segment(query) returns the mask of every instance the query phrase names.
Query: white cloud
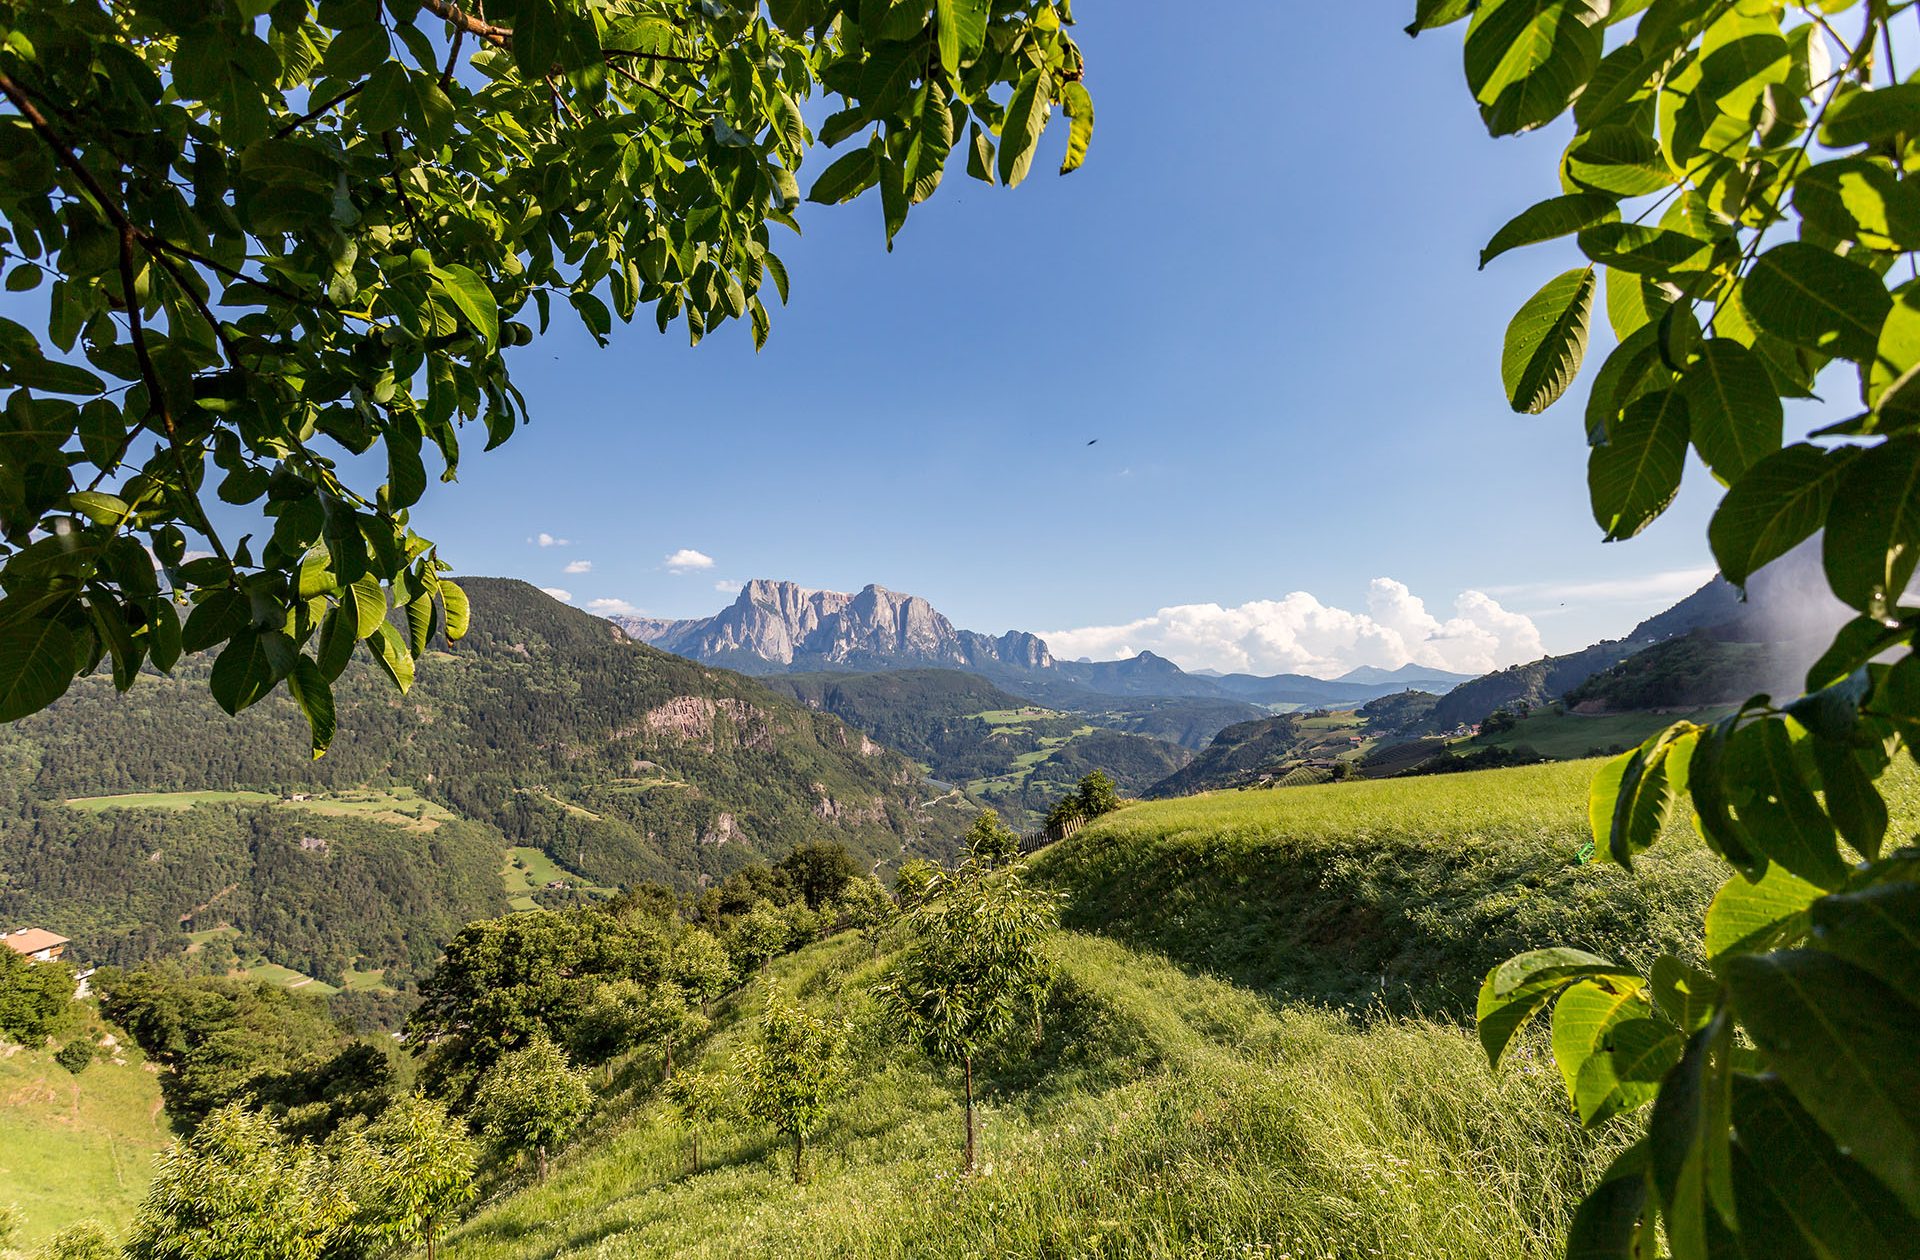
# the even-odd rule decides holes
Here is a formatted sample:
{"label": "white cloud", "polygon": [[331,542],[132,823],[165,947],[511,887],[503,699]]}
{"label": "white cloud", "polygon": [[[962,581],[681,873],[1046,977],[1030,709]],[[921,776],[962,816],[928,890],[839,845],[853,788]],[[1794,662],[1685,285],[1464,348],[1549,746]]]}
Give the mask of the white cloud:
{"label": "white cloud", "polygon": [[594,562],[588,560],[576,560],[564,565],[563,572],[570,575],[591,573]]}
{"label": "white cloud", "polygon": [[738,594],[742,588],[741,583],[733,580],[721,580],[714,583],[715,591],[726,594]]}
{"label": "white cloud", "polygon": [[564,603],[570,603],[574,597],[570,591],[556,587],[540,587],[544,593],[557,600]]}
{"label": "white cloud", "polygon": [[682,548],[665,557],[663,563],[668,570],[675,573],[683,573],[708,570],[714,567],[716,562],[713,558],[697,550],[689,548]]}
{"label": "white cloud", "polygon": [[571,545],[571,540],[555,536],[549,533],[542,532],[528,539],[529,543],[543,548],[566,547]]}
{"label": "white cloud", "polygon": [[644,610],[623,599],[613,598],[595,598],[586,604],[586,609],[600,616],[647,616]]}
{"label": "white cloud", "polygon": [[1483,592],[1465,591],[1454,602],[1453,615],[1443,620],[1429,612],[1423,600],[1398,581],[1378,577],[1370,585],[1365,613],[1328,606],[1307,592],[1294,592],[1279,600],[1252,601],[1232,608],[1210,603],[1162,608],[1150,616],[1120,625],[1052,631],[1042,635],[1055,655],[1063,659],[1117,659],[1150,650],[1186,668],[1262,674],[1302,673],[1331,678],[1363,664],[1392,669],[1410,663],[1475,674],[1544,655],[1539,631],[1528,617],[1507,610]]}

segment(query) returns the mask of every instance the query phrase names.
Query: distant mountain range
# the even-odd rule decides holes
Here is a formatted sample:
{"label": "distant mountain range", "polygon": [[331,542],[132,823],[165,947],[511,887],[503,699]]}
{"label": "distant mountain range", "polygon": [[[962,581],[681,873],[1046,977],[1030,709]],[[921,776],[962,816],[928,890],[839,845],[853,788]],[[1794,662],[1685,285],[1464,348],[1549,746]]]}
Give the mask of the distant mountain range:
{"label": "distant mountain range", "polygon": [[957,628],[925,599],[871,584],[855,594],[814,590],[787,581],[757,580],[747,584],[730,606],[706,618],[678,620],[618,616],[611,619],[632,637],[680,656],[746,673],[871,672],[942,667],[978,674],[1024,698],[1075,710],[1095,707],[1098,698],[1139,697],[1200,698],[1265,706],[1308,707],[1355,703],[1409,688],[1443,692],[1473,676],[1411,664],[1392,671],[1366,666],[1332,680],[1297,674],[1270,675],[1193,673],[1150,651],[1119,661],[1065,661],[1057,659],[1040,637],[1020,630],[994,636]]}

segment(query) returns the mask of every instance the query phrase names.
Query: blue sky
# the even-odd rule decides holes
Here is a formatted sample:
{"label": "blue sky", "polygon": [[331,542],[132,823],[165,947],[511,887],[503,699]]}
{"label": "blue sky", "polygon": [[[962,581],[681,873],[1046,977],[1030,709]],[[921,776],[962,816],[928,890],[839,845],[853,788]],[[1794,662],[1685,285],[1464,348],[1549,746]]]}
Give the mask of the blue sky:
{"label": "blue sky", "polygon": [[[850,591],[871,581],[925,595],[962,627],[1050,632],[1063,655],[1109,656],[1151,646],[1190,666],[1322,672],[1409,659],[1474,670],[1619,634],[1696,586],[1711,566],[1703,535],[1717,488],[1696,464],[1674,509],[1637,541],[1603,546],[1586,504],[1579,388],[1544,417],[1511,415],[1500,392],[1497,354],[1508,317],[1547,278],[1575,261],[1571,246],[1534,247],[1475,271],[1478,247],[1509,215],[1558,190],[1552,171],[1565,131],[1495,142],[1483,132],[1461,78],[1458,28],[1408,40],[1404,4],[1312,5],[1235,0],[1200,6],[1084,0],[1077,15],[1099,117],[1091,157],[1075,176],[1054,177],[1064,130],[1057,125],[1030,181],[1011,193],[972,182],[957,169],[886,253],[877,200],[803,210],[804,238],[775,230],[794,288],[763,353],[735,326],[690,349],[679,326],[662,338],[645,317],[602,350],[564,323],[513,360],[536,420],[502,449],[465,460],[458,486],[432,488],[415,521],[467,573],[513,575],[565,592],[577,606],[693,617],[729,601],[725,585],[761,576]],[[682,551],[712,563],[668,565]]]}
{"label": "blue sky", "polygon": [[[1476,272],[1478,247],[1510,214],[1549,194],[1562,133],[1495,142],[1482,130],[1461,78],[1458,29],[1407,39],[1405,4],[1301,5],[1252,0],[1195,7],[1113,0],[1078,7],[1099,122],[1087,167],[1061,179],[1044,163],[1012,193],[953,176],[885,253],[877,204],[805,208],[805,238],[775,241],[794,277],[794,298],[757,356],[743,330],[727,330],[696,348],[636,324],[604,352],[569,328],[522,352],[516,371],[538,419],[503,449],[464,464],[458,491],[436,494],[419,517],[468,571],[508,573],[570,592],[576,604],[618,599],[661,616],[705,615],[730,598],[715,583],[765,576],[844,590],[872,582],[925,595],[959,624],[987,631],[1129,626],[1170,605],[1239,606],[1307,591],[1322,605],[1364,613],[1374,578],[1403,582],[1439,622],[1473,589],[1530,618],[1549,651],[1623,632],[1700,581],[1713,485],[1697,465],[1675,509],[1637,541],[1603,547],[1588,512],[1577,397],[1539,418],[1511,415],[1500,392],[1497,357],[1506,320],[1535,287],[1573,261],[1570,248],[1535,247]],[[1218,666],[1198,642],[1155,625],[1068,641],[1097,655],[1146,645]],[[713,558],[713,568],[672,573],[662,559],[685,548]],[[530,545],[543,532],[570,545]]]}

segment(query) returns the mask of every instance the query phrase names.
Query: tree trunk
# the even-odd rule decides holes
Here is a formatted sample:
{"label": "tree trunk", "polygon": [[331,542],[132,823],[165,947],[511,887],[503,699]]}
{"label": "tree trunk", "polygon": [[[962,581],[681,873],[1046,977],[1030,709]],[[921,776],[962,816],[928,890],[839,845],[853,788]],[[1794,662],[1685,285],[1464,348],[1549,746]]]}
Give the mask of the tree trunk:
{"label": "tree trunk", "polygon": [[435,1250],[436,1232],[433,1227],[432,1217],[428,1216],[424,1222],[426,1234],[427,1260],[434,1260]]}
{"label": "tree trunk", "polygon": [[673,1040],[670,1038],[665,1041],[665,1055],[663,1080],[671,1080],[674,1068],[673,1051]]}
{"label": "tree trunk", "polygon": [[969,1174],[974,1171],[976,1155],[976,1139],[972,1067],[970,1053],[964,1058],[965,1076],[965,1168]]}
{"label": "tree trunk", "polygon": [[692,1165],[691,1170],[693,1175],[698,1175],[700,1171],[699,1135],[697,1131],[692,1134],[691,1146],[692,1154]]}
{"label": "tree trunk", "polygon": [[793,1140],[794,1183],[798,1185],[805,1183],[804,1160],[804,1136],[798,1133],[794,1133]]}
{"label": "tree trunk", "polygon": [[547,1148],[543,1142],[537,1146],[538,1158],[538,1174],[539,1182],[543,1184],[547,1178],[548,1168]]}

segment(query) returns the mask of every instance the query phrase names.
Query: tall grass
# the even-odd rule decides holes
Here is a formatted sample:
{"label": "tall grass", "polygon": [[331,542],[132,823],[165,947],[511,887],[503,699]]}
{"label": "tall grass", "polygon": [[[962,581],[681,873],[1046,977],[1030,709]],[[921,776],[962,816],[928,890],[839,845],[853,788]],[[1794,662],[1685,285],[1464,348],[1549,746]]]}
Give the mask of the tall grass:
{"label": "tall grass", "polygon": [[[842,1011],[861,1028],[867,1069],[839,1105],[806,1188],[788,1185],[777,1144],[746,1130],[706,1136],[702,1148],[713,1169],[688,1176],[683,1135],[658,1104],[643,1099],[601,1139],[563,1156],[548,1183],[502,1199],[459,1232],[445,1253],[454,1260],[559,1256],[814,1257],[1327,1257],[1538,1258],[1554,1255],[1572,1202],[1614,1145],[1581,1134],[1555,1096],[1550,1066],[1531,1056],[1495,1079],[1466,1030],[1413,1017],[1378,1020],[1363,1028],[1336,1011],[1277,1008],[1266,999],[1099,938],[1065,932],[1053,945],[1062,973],[1039,1051],[1016,1036],[988,1074],[980,1175],[960,1177],[958,1081],[911,1048],[890,1043],[863,992],[877,968],[856,963],[857,945],[830,942],[784,964],[774,982]],[[743,1026],[730,1023],[707,1051],[718,1061]]]}
{"label": "tall grass", "polygon": [[1581,762],[1421,778],[1215,795],[1132,806],[1040,856],[1039,873],[1071,894],[1067,923],[1154,949],[1187,965],[1284,998],[1467,1018],[1480,977],[1495,963],[1525,949],[1564,942],[1645,966],[1662,950],[1697,951],[1701,915],[1727,869],[1678,821],[1633,873],[1578,857],[1588,835],[1585,792],[1596,762]]}

